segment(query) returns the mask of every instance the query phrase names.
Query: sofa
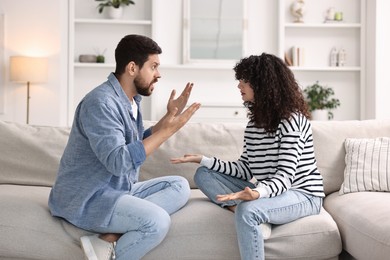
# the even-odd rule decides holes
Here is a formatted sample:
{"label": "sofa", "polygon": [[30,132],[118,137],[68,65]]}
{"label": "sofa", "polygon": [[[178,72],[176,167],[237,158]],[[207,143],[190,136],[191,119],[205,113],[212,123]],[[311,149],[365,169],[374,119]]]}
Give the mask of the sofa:
{"label": "sofa", "polygon": [[[351,138],[366,140],[376,140],[380,137],[390,137],[390,120],[368,120],[364,121],[312,121],[315,151],[319,170],[323,176],[326,197],[320,214],[303,218],[284,225],[273,225],[270,239],[265,241],[265,249],[266,259],[364,259],[376,260],[390,259],[390,193],[384,188],[379,191],[361,191],[355,192],[346,189],[344,178],[347,164],[346,139]],[[78,238],[89,233],[74,226],[61,219],[51,216],[47,205],[48,195],[55,179],[59,161],[67,141],[70,129],[66,127],[36,126],[0,121],[0,235],[0,259],[84,259]],[[191,197],[186,206],[171,216],[172,220],[170,231],[162,243],[143,258],[149,260],[170,260],[174,259],[197,260],[226,260],[240,259],[235,230],[233,213],[212,204],[196,186],[192,178],[198,164],[170,164],[169,159],[188,153],[200,153],[228,160],[236,160],[242,151],[242,140],[245,124],[237,123],[202,123],[190,122],[149,157],[141,169],[141,180],[167,175],[181,175],[188,179],[191,187]],[[154,125],[152,121],[145,121],[145,126]]]}

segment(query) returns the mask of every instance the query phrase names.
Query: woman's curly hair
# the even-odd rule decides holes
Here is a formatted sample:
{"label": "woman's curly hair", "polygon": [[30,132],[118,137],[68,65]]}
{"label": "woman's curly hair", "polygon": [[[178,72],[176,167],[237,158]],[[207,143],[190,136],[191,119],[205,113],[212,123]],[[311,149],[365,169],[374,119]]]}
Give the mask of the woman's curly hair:
{"label": "woman's curly hair", "polygon": [[243,102],[248,109],[248,117],[258,128],[264,128],[267,133],[275,133],[281,120],[290,118],[293,113],[300,113],[310,119],[310,114],[301,89],[296,81],[293,73],[287,66],[284,61],[272,54],[263,53],[260,56],[254,55],[242,59],[234,66],[235,78],[249,83],[254,92],[254,102]]}

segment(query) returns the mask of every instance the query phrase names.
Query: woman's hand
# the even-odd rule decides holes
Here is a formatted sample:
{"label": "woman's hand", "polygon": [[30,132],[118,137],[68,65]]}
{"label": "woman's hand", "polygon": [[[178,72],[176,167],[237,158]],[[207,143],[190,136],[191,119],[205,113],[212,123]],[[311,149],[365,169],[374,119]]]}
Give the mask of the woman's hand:
{"label": "woman's hand", "polygon": [[202,155],[196,154],[186,154],[182,157],[175,158],[171,158],[170,160],[172,164],[187,163],[200,163],[202,159]]}
{"label": "woman's hand", "polygon": [[217,200],[220,201],[238,200],[249,201],[258,199],[260,196],[259,192],[251,189],[252,188],[246,187],[244,190],[234,193],[222,195],[217,195]]}

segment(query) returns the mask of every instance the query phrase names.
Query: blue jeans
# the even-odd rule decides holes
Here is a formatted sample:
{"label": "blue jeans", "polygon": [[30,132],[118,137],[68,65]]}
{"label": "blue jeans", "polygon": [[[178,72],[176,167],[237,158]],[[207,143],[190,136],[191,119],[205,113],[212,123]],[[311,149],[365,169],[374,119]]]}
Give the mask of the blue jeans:
{"label": "blue jeans", "polygon": [[263,223],[278,224],[276,225],[284,224],[309,215],[319,214],[322,206],[322,198],[314,196],[295,190],[291,189],[278,196],[270,198],[262,198],[251,201],[238,201],[220,202],[216,200],[216,195],[232,193],[240,191],[246,187],[255,188],[254,184],[250,182],[223,174],[210,170],[205,167],[199,167],[194,178],[196,184],[206,195],[211,201],[223,207],[237,205],[235,212],[235,221],[241,259],[245,260],[264,259],[264,242],[260,226]]}
{"label": "blue jeans", "polygon": [[190,190],[188,182],[185,178],[178,176],[167,176],[136,183],[132,188],[129,194],[121,196],[117,202],[114,212],[108,227],[99,229],[94,231],[100,233],[114,233],[123,234],[117,242],[115,250],[117,260],[141,259],[145,254],[162,242],[168,232],[171,222],[170,215],[184,206],[188,201],[190,194]]}

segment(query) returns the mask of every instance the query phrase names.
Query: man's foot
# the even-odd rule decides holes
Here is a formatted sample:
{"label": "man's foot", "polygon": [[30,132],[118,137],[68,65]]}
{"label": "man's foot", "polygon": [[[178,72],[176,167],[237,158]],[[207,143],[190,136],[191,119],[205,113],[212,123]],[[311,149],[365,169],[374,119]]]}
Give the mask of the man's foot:
{"label": "man's foot", "polygon": [[271,235],[271,231],[272,229],[271,224],[267,223],[262,223],[261,225],[260,223],[261,232],[262,230],[263,239],[265,240],[269,239],[269,238]]}
{"label": "man's foot", "polygon": [[95,235],[91,236],[84,236],[80,238],[81,244],[87,260],[110,260],[115,259],[115,252],[114,248],[115,246],[115,242],[113,243],[108,242],[103,240],[98,237],[98,235]]}

